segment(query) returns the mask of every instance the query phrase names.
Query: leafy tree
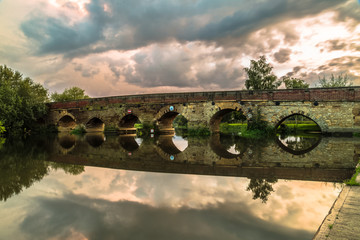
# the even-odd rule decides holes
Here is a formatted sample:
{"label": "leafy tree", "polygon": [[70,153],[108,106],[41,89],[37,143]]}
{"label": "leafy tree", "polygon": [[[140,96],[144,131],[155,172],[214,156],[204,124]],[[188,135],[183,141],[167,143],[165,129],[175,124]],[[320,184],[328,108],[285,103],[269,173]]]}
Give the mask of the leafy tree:
{"label": "leafy tree", "polygon": [[224,115],[221,121],[221,122],[232,123],[241,123],[245,121],[246,119],[246,117],[241,110],[239,111],[233,111]]}
{"label": "leafy tree", "polygon": [[251,90],[256,90],[275,89],[279,87],[281,83],[280,81],[277,81],[277,78],[272,72],[273,67],[268,63],[267,64],[265,56],[261,56],[259,60],[258,61],[252,60],[251,59],[250,67],[248,68],[244,68],[248,76],[248,78],[245,82],[246,89]]}
{"label": "leafy tree", "polygon": [[326,79],[326,78],[324,75],[323,78],[321,78],[319,76],[319,80],[318,82],[319,86],[324,88],[339,87],[343,87],[352,86],[352,82],[346,73],[344,76],[341,74],[336,77],[332,74],[330,78],[331,79]]}
{"label": "leafy tree", "polygon": [[78,87],[72,87],[68,89],[65,89],[63,93],[58,93],[56,92],[51,94],[51,99],[56,102],[61,102],[73,100],[87,99],[90,97],[84,93],[86,91]]}
{"label": "leafy tree", "polygon": [[298,89],[309,88],[309,84],[304,81],[304,80],[296,78],[291,78],[287,76],[286,76],[282,78],[283,83],[284,82],[286,89]]}
{"label": "leafy tree", "polygon": [[0,67],[0,120],[8,133],[12,133],[21,131],[24,129],[31,129],[35,124],[37,119],[41,118],[46,113],[47,109],[45,104],[48,100],[48,92],[42,85],[35,83],[28,77],[24,78],[19,72],[11,69],[4,65]]}
{"label": "leafy tree", "polygon": [[6,131],[5,127],[4,127],[2,122],[0,120],[0,136]]}

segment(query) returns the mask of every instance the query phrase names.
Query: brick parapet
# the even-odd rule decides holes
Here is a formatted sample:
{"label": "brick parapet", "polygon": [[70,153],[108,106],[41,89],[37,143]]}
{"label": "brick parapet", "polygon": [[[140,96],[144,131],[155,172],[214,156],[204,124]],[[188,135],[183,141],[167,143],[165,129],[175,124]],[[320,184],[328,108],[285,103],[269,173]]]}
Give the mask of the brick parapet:
{"label": "brick parapet", "polygon": [[133,95],[115,96],[109,97],[95,98],[63,102],[54,102],[48,104],[49,108],[54,110],[59,109],[68,109],[85,108],[92,105],[105,106],[113,104],[157,104],[161,103],[165,104],[178,103],[199,102],[216,101],[320,101],[318,102],[325,101],[329,102],[333,101],[340,102],[356,102],[360,101],[360,87],[346,87],[342,88],[321,88],[299,89],[284,89],[261,91],[250,91],[246,90],[236,91],[224,91],[202,92],[174,93],[163,93],[153,94]]}

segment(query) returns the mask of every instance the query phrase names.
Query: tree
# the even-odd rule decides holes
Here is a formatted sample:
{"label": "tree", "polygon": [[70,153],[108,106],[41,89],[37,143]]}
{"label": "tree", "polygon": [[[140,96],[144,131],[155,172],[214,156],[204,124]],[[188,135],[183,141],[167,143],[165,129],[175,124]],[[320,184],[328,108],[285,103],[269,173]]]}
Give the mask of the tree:
{"label": "tree", "polygon": [[37,119],[41,118],[47,111],[45,103],[48,101],[48,92],[42,85],[35,83],[28,77],[24,78],[19,72],[11,69],[4,65],[5,66],[0,66],[0,120],[7,131],[7,133],[12,133],[21,131],[24,129],[31,129],[36,123]]}
{"label": "tree", "polygon": [[252,60],[251,59],[250,67],[248,68],[244,68],[248,76],[248,78],[245,82],[246,89],[251,90],[256,90],[275,89],[279,87],[281,83],[280,81],[277,81],[277,78],[272,72],[273,67],[268,63],[267,64],[265,56],[261,56],[259,60],[258,61]]}
{"label": "tree", "polygon": [[90,97],[84,93],[86,91],[78,87],[72,87],[68,89],[65,89],[63,93],[60,94],[56,92],[51,94],[51,99],[56,102],[61,102],[73,100],[87,99]]}
{"label": "tree", "polygon": [[6,131],[5,127],[4,127],[2,122],[0,120],[0,136]]}
{"label": "tree", "polygon": [[336,77],[332,74],[330,79],[326,79],[326,78],[324,75],[323,78],[321,78],[319,76],[319,80],[318,82],[319,86],[324,88],[339,87],[343,87],[352,86],[352,82],[346,73],[344,76],[341,74]]}
{"label": "tree", "polygon": [[291,78],[287,76],[286,76],[282,78],[283,83],[284,82],[286,89],[298,89],[309,88],[309,84],[304,81],[304,80],[296,78]]}

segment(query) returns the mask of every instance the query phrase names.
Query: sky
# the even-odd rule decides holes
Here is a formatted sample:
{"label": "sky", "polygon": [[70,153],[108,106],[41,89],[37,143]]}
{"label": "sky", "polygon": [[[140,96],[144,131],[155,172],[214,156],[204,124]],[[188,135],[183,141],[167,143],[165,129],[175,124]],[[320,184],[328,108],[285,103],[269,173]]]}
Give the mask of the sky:
{"label": "sky", "polygon": [[51,92],[61,92],[66,88],[77,86],[85,90],[87,94],[94,97],[148,93],[231,90],[242,90],[247,76],[243,68],[250,66],[250,60],[257,60],[263,54],[274,68],[274,73],[279,77],[288,76],[302,78],[314,87],[319,77],[342,74],[347,74],[356,86],[360,84],[360,3],[356,0],[302,0],[159,0],[149,1],[127,0],[0,0],[0,63],[20,72],[45,86]]}

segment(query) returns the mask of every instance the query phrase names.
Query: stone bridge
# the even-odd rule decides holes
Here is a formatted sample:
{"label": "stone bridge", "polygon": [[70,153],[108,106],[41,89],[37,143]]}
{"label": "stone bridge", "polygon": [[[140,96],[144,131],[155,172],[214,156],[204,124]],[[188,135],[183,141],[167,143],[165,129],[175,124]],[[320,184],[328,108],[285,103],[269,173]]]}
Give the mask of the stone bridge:
{"label": "stone bridge", "polygon": [[276,127],[287,118],[293,115],[303,115],[315,121],[324,133],[351,132],[360,132],[360,87],[345,87],[343,88],[323,88],[263,91],[227,91],[205,92],[174,93],[160,94],[133,95],[97,98],[73,101],[49,103],[49,113],[44,120],[47,125],[56,125],[59,131],[70,131],[78,125],[84,125],[87,132],[93,132],[111,130],[119,131],[134,130],[134,124],[139,121],[162,132],[173,130],[172,122],[179,113],[187,119],[189,128],[207,128],[214,132],[219,131],[219,125],[224,115],[233,111],[242,111],[249,120],[259,111],[262,119],[268,122],[271,126]]}

